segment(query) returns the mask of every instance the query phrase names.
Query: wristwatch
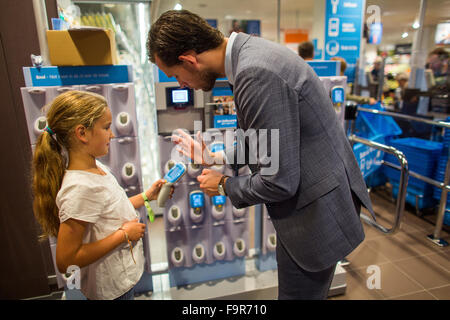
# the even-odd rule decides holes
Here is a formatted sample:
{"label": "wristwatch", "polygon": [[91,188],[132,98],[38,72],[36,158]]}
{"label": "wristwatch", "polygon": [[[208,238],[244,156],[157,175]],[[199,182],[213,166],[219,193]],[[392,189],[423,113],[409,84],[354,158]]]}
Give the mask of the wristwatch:
{"label": "wristwatch", "polygon": [[218,190],[219,194],[223,196],[227,196],[225,189],[225,178],[227,178],[230,176],[223,175],[221,178],[221,179],[218,185]]}

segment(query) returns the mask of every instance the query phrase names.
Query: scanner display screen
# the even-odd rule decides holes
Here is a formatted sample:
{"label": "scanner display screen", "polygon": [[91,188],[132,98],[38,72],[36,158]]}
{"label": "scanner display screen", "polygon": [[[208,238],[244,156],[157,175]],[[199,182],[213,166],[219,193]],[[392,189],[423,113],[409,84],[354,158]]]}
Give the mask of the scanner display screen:
{"label": "scanner display screen", "polygon": [[226,199],[226,197],[224,196],[213,196],[212,199],[213,205],[216,206],[221,205],[225,205]]}
{"label": "scanner display screen", "polygon": [[193,193],[195,194],[191,194],[190,199],[190,204],[192,208],[199,208],[204,206],[204,197],[203,193]]}
{"label": "scanner display screen", "polygon": [[166,88],[166,98],[167,106],[180,107],[194,106],[194,93],[192,89],[188,88],[173,87],[170,87]]}
{"label": "scanner display screen", "polygon": [[175,103],[187,103],[188,101],[188,90],[186,89],[181,89],[179,90],[173,90],[172,93],[172,101]]}
{"label": "scanner display screen", "polygon": [[225,145],[222,143],[215,143],[211,145],[211,152],[216,152],[225,150]]}
{"label": "scanner display screen", "polygon": [[175,182],[182,177],[186,170],[185,166],[179,163],[173,167],[169,171],[164,177],[165,180],[170,183],[174,183]]}
{"label": "scanner display screen", "polygon": [[332,90],[332,102],[335,103],[343,103],[344,101],[344,92],[343,88],[336,88]]}

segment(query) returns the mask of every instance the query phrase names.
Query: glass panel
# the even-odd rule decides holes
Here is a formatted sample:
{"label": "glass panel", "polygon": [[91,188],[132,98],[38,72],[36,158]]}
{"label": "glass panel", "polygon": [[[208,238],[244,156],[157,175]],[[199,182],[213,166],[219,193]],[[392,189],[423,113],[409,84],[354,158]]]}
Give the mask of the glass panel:
{"label": "glass panel", "polygon": [[119,60],[119,64],[132,65],[135,89],[136,109],[138,124],[139,145],[140,149],[142,172],[142,182],[144,188],[149,187],[159,176],[159,155],[157,134],[156,111],[154,93],[153,66],[148,60],[146,46],[147,35],[150,28],[150,5],[149,1],[131,3],[127,1],[101,1],[103,3],[82,1],[72,1],[80,8],[81,18],[81,24],[84,25],[110,28],[115,31]]}

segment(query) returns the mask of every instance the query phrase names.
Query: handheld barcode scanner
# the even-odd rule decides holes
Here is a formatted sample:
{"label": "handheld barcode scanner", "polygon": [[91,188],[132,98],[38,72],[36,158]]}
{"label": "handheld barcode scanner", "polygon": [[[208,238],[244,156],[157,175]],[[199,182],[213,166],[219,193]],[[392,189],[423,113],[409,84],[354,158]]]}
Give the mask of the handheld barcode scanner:
{"label": "handheld barcode scanner", "polygon": [[203,218],[204,197],[204,193],[202,191],[196,190],[197,191],[192,191],[189,195],[189,203],[191,208],[190,211],[190,218],[196,223],[201,222]]}
{"label": "handheld barcode scanner", "polygon": [[170,169],[171,169],[175,166],[176,162],[173,160],[171,159],[167,161],[164,167],[164,174],[167,174]]}
{"label": "handheld barcode scanner", "polygon": [[116,124],[115,122],[116,129],[120,135],[121,134],[125,135],[129,133],[131,133],[130,132],[132,128],[132,122],[130,117],[128,113],[126,112],[122,112],[118,114],[116,118]]}
{"label": "handheld barcode scanner", "polygon": [[213,254],[214,258],[218,260],[222,260],[225,258],[226,252],[226,247],[224,242],[223,241],[219,241],[214,245]]}
{"label": "handheld barcode scanner", "polygon": [[169,196],[171,191],[171,187],[178,181],[181,179],[186,172],[186,166],[182,163],[177,163],[170,169],[164,177],[164,178],[167,182],[162,186],[158,196],[157,203],[159,207],[165,207],[165,204]]}
{"label": "handheld barcode scanner", "polygon": [[179,206],[174,205],[169,209],[168,214],[168,220],[171,225],[176,227],[177,226],[181,223],[182,219],[182,214]]}
{"label": "handheld barcode scanner", "polygon": [[192,257],[195,262],[199,264],[203,262],[205,259],[206,255],[206,251],[204,246],[202,245],[204,244],[198,243],[194,248],[192,252]]}
{"label": "handheld barcode scanner", "polygon": [[[214,153],[216,152],[225,151],[225,146],[223,142],[215,142],[210,145],[210,151]],[[221,173],[223,173],[225,168],[225,166],[220,164],[216,164],[211,167],[212,169]]]}
{"label": "handheld barcode scanner", "polygon": [[234,254],[238,257],[241,257],[245,255],[246,251],[246,245],[244,239],[240,238],[237,238],[234,243],[233,250]]}
{"label": "handheld barcode scanner", "polygon": [[188,175],[193,178],[196,178],[199,174],[201,170],[201,166],[198,164],[193,163],[189,163],[188,166]]}
{"label": "handheld barcode scanner", "polygon": [[340,113],[343,104],[345,99],[345,89],[341,86],[334,86],[331,90],[330,94],[334,109],[335,109],[336,113]]}
{"label": "handheld barcode scanner", "polygon": [[225,146],[223,142],[215,142],[210,145],[210,151],[214,153],[217,152],[223,151],[225,150]]}
{"label": "handheld barcode scanner", "polygon": [[212,210],[212,214],[215,219],[218,220],[224,218],[226,210],[225,212],[225,209],[226,197],[224,196],[218,195],[220,196],[214,196],[211,198],[213,206]]}
{"label": "handheld barcode scanner", "polygon": [[235,208],[233,205],[232,209],[233,215],[238,218],[242,218],[245,214],[246,212],[246,208],[240,208],[242,209]]}
{"label": "handheld barcode scanner", "polygon": [[137,176],[136,167],[133,163],[129,162],[128,162],[124,164],[121,171],[121,176],[124,181],[128,184],[130,184],[135,180]]}
{"label": "handheld barcode scanner", "polygon": [[34,124],[34,131],[36,135],[38,135],[42,133],[46,127],[47,125],[46,117],[42,116],[37,119],[36,120]]}
{"label": "handheld barcode scanner", "polygon": [[181,247],[177,247],[173,249],[171,253],[171,260],[175,267],[179,267],[183,265],[184,261],[184,253],[182,248]]}
{"label": "handheld barcode scanner", "polygon": [[272,252],[276,250],[276,234],[274,233],[272,233],[268,235],[267,240],[267,244],[266,242],[267,248],[268,250]]}

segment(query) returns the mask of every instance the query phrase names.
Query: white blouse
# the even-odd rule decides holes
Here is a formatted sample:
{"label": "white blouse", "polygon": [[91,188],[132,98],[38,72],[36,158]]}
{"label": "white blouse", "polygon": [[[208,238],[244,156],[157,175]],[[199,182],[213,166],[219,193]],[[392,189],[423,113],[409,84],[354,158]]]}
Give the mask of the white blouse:
{"label": "white blouse", "polygon": [[[97,160],[97,164],[107,175],[102,175],[80,170],[66,170],[61,187],[57,195],[56,202],[59,209],[60,222],[62,223],[71,218],[89,223],[83,237],[83,244],[94,242],[105,238],[121,227],[124,222],[139,218],[126,193],[106,167]],[[144,266],[143,244],[142,239],[133,244],[133,254],[136,264],[133,261],[128,243],[122,244],[97,261],[81,269],[81,290],[88,299],[115,299],[127,292],[138,282],[142,275]]]}

